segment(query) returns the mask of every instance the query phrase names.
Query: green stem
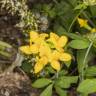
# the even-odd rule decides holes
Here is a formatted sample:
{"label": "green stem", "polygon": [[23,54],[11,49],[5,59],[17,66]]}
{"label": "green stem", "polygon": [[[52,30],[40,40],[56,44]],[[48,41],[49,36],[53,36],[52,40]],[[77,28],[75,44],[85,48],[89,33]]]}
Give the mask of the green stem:
{"label": "green stem", "polygon": [[80,14],[85,10],[83,9],[81,9],[77,15],[75,17],[69,27],[68,32],[70,32],[72,27]]}
{"label": "green stem", "polygon": [[60,77],[59,76],[59,73],[57,71],[56,73],[56,78]]}
{"label": "green stem", "polygon": [[93,38],[93,40],[90,44],[85,54],[84,61],[83,62],[83,66],[81,74],[81,81],[85,80],[84,79],[84,72],[86,68],[87,64],[86,66],[86,61],[89,54],[91,48],[94,42],[94,40],[96,37],[96,32]]}

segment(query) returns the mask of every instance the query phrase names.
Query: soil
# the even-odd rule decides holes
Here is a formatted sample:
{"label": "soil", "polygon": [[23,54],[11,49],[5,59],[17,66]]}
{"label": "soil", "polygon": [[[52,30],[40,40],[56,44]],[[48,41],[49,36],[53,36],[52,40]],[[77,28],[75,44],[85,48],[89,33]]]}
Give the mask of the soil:
{"label": "soil", "polygon": [[0,84],[0,96],[39,96],[37,90],[38,89],[33,89],[31,86],[31,82],[29,78],[28,79],[27,75],[20,75],[22,74],[15,72],[17,73],[11,73],[1,74],[0,77],[0,82],[3,82],[1,83]]}
{"label": "soil", "polygon": [[[6,67],[11,66],[7,64],[13,64],[11,63],[15,60],[17,49],[17,47],[21,45],[22,40],[20,39],[22,36],[22,31],[18,28],[15,27],[15,24],[19,21],[19,17],[15,16],[17,15],[11,16],[13,15],[9,14],[4,10],[2,11],[0,11],[0,40],[8,43],[12,45],[13,47],[13,49],[10,49],[11,55],[12,53],[12,58],[6,58],[2,56],[0,56],[0,69],[2,66],[4,67]],[[22,75],[19,73],[15,72],[14,74],[14,72],[8,73],[10,72],[6,73],[2,72],[1,74],[1,69],[0,71],[0,82],[3,82],[1,83],[0,84],[0,96],[38,96],[38,94],[37,89],[33,89],[31,86],[31,82],[27,75],[26,74]]]}

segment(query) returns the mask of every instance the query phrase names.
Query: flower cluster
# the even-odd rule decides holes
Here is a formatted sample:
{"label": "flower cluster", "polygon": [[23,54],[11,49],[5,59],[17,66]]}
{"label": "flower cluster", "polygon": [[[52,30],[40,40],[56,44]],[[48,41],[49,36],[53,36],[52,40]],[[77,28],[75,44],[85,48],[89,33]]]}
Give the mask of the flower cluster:
{"label": "flower cluster", "polygon": [[57,71],[59,71],[61,69],[60,62],[61,61],[69,61],[71,60],[71,56],[70,54],[65,52],[64,49],[65,46],[68,41],[68,38],[65,36],[61,36],[61,37],[56,34],[52,32],[49,35],[45,33],[40,34],[36,32],[32,31],[30,33],[30,44],[25,46],[21,46],[20,49],[22,52],[28,55],[31,55],[32,54],[36,56],[36,63],[34,67],[34,73],[38,73],[39,72],[48,64],[50,64],[52,67],[53,68]]}
{"label": "flower cluster", "polygon": [[77,19],[79,24],[80,24],[80,27],[83,27],[93,33],[96,32],[96,28],[92,28],[88,23],[88,20],[80,18]]}

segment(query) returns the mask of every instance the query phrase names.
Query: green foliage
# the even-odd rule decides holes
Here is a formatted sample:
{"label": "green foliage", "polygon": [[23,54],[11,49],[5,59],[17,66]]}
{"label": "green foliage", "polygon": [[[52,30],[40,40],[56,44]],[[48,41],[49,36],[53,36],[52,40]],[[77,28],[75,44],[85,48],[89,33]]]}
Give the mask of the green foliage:
{"label": "green foliage", "polygon": [[88,77],[90,77],[88,76],[92,77],[96,76],[96,66],[91,66],[93,67],[88,67],[85,71],[85,76]]}
{"label": "green foliage", "polygon": [[[53,82],[49,79],[43,78],[39,79],[38,79],[31,85],[36,88],[41,88],[46,86],[50,84],[51,83]],[[49,89],[49,88],[48,87],[48,89]],[[42,96],[43,96],[43,95],[42,94]]]}
{"label": "green foliage", "polygon": [[39,95],[42,96],[52,96],[52,90],[53,84],[51,84]]}
{"label": "green foliage", "polygon": [[55,88],[58,95],[63,96],[67,96],[67,91],[64,90],[59,87],[56,86]]}
{"label": "green foliage", "polygon": [[55,84],[57,85],[55,86],[59,86],[61,88],[69,88],[70,87],[72,83],[77,83],[78,79],[78,76],[61,76],[63,77],[59,77],[59,79],[57,79]]}
{"label": "green foliage", "polygon": [[[84,61],[87,50],[85,49],[83,50],[78,50],[77,53],[77,59],[78,67],[78,71],[81,75],[82,71],[82,70],[84,66]],[[94,58],[94,54],[92,50],[91,53],[90,51],[86,59],[85,64],[87,68],[88,66],[88,61],[89,63],[91,59]],[[85,74],[87,74],[86,72]],[[90,67],[89,66],[89,68],[90,68]],[[87,69],[86,70],[87,72]]]}
{"label": "green foliage", "polygon": [[76,49],[84,49],[88,48],[89,44],[90,44],[89,41],[79,40],[72,40],[69,44],[70,47]]}
{"label": "green foliage", "polygon": [[96,79],[85,79],[85,80],[81,82],[77,89],[77,91],[81,93],[85,94],[89,95],[87,94],[96,92]]}
{"label": "green foliage", "polygon": [[86,4],[83,3],[78,5],[75,7],[75,10],[86,9],[87,8]]}
{"label": "green foliage", "polygon": [[22,63],[21,69],[22,68],[25,72],[30,73],[32,69],[32,64],[25,61]]}
{"label": "green foliage", "polygon": [[[77,58],[78,68],[79,73],[83,72],[82,71],[83,66],[84,64],[83,65],[85,55],[86,53],[86,49],[84,50],[78,50],[77,54]],[[84,63],[88,64],[86,63],[89,61],[85,60],[88,61]]]}

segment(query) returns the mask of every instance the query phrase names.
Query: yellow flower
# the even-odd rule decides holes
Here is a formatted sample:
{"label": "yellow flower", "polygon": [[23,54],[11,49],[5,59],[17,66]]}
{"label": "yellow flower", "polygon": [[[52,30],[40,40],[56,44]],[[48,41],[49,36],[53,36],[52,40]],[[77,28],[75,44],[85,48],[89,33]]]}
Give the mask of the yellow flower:
{"label": "yellow flower", "polygon": [[24,46],[19,47],[20,50],[26,54],[30,55],[31,54],[32,54],[30,50],[30,46],[28,45]]}
{"label": "yellow flower", "polygon": [[61,53],[60,60],[63,61],[70,61],[72,58],[70,54],[66,53]]}
{"label": "yellow flower", "polygon": [[60,37],[56,34],[52,32],[50,34],[50,38],[53,39],[58,40],[59,38]]}
{"label": "yellow flower", "polygon": [[50,37],[47,41],[53,44],[55,48],[55,44],[56,45],[59,38],[60,37],[56,34],[51,32],[50,35]]}
{"label": "yellow flower", "polygon": [[69,39],[65,36],[61,36],[60,38],[57,34],[53,33],[50,33],[50,38],[47,40],[52,43],[57,50],[63,52],[63,47],[67,44],[68,40]]}
{"label": "yellow flower", "polygon": [[30,34],[30,44],[25,46],[21,46],[19,49],[26,54],[30,55],[33,54],[37,54],[39,52],[39,48],[41,43],[44,43],[44,39],[49,36],[47,35],[49,34],[43,33],[39,35],[37,32],[33,31],[31,31]]}
{"label": "yellow flower", "polygon": [[[63,48],[64,48],[68,41],[68,38],[66,36],[62,36],[60,37],[56,34],[51,32],[50,35],[50,37],[48,37],[48,34],[44,33],[40,34],[36,33],[38,32],[32,31],[30,33],[30,44],[25,46],[21,46],[20,49],[20,50],[26,54],[30,55],[32,54],[34,54],[32,55],[37,54],[36,57],[36,63],[34,67],[34,73],[38,73],[39,72],[48,64],[50,64],[54,70],[55,69],[57,71],[59,71],[61,69],[60,65],[60,61],[67,61],[71,60],[71,55],[67,53],[65,53]],[[52,47],[51,45],[52,43]],[[56,49],[53,49],[54,48]]]}
{"label": "yellow flower", "polygon": [[63,46],[64,48],[67,43],[68,42],[68,38],[65,36],[61,36],[57,42],[56,49],[61,52],[63,52]]}
{"label": "yellow flower", "polygon": [[[47,54],[47,53],[41,56],[41,59],[38,61],[37,62],[34,68],[35,72],[36,73],[40,72],[45,66],[45,65],[49,63],[53,69],[56,69],[54,70],[59,71],[61,69],[59,60],[62,61],[70,61],[72,59],[70,54],[66,53],[61,53],[56,50],[54,50],[54,51]],[[38,69],[38,67],[39,67],[39,68]]]}
{"label": "yellow flower", "polygon": [[60,62],[56,60],[53,60],[51,63],[52,68],[53,68],[58,71],[60,71]]}
{"label": "yellow flower", "polygon": [[65,36],[61,36],[58,41],[58,45],[61,47],[64,47],[66,44],[68,40],[69,39]]}
{"label": "yellow flower", "polygon": [[42,43],[39,49],[39,54],[42,58],[42,56],[47,56],[48,57],[51,53],[51,48],[47,45],[49,44],[45,43],[43,45]]}
{"label": "yellow flower", "polygon": [[38,36],[41,36],[39,37],[43,39],[44,40],[47,36],[48,38],[48,34],[44,33],[42,33]]}
{"label": "yellow flower", "polygon": [[96,28],[92,28],[91,31],[92,33],[96,32]]}
{"label": "yellow flower", "polygon": [[89,25],[87,24],[88,20],[83,19],[79,18],[77,19],[80,25],[80,27],[86,27],[84,26]]}
{"label": "yellow flower", "polygon": [[35,54],[37,54],[39,51],[38,46],[35,44],[30,45],[32,46],[27,45],[25,46],[21,46],[19,49],[23,52],[28,55]]}
{"label": "yellow flower", "polygon": [[46,64],[50,63],[50,64],[52,67],[53,68],[57,71],[61,70],[60,69],[60,64],[58,60],[53,60],[50,62],[49,62],[47,57],[45,56],[44,56],[40,58],[36,63],[34,67],[34,73],[37,73],[41,71],[46,65]]}
{"label": "yellow flower", "polygon": [[39,38],[39,34],[37,32],[33,31],[31,31],[30,34],[30,43],[34,42]]}
{"label": "yellow flower", "polygon": [[34,73],[37,73],[41,71],[48,62],[48,59],[44,56],[38,60],[34,67]]}
{"label": "yellow flower", "polygon": [[33,44],[30,46],[30,50],[32,54],[37,54],[39,51],[39,46],[35,44]]}
{"label": "yellow flower", "polygon": [[61,53],[56,50],[55,49],[52,53],[51,59],[54,60],[59,60],[61,54],[59,54]]}
{"label": "yellow flower", "polygon": [[[47,41],[51,42],[54,46],[56,49],[54,50],[52,50],[49,44],[45,42],[41,44],[40,48],[39,49],[39,55],[41,58],[45,56],[47,58],[48,62],[52,67],[54,69],[57,71],[61,70],[60,69],[60,64],[59,60],[62,61],[70,61],[71,59],[71,55],[67,53],[64,53],[64,49],[63,48],[66,44],[68,42],[68,38],[66,36],[62,36],[60,37],[54,33],[50,33],[50,39],[49,37]],[[45,62],[45,65],[42,61],[42,65],[40,62],[39,65],[41,69],[41,70],[39,69],[38,68],[37,64],[39,63],[37,63],[34,69],[37,70],[39,70],[34,73],[38,72],[37,73],[41,71],[43,69],[46,64]],[[36,67],[37,66],[37,69]]]}

